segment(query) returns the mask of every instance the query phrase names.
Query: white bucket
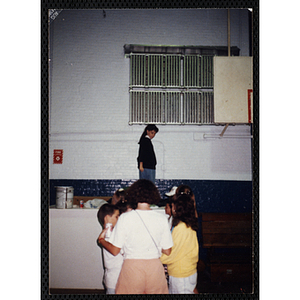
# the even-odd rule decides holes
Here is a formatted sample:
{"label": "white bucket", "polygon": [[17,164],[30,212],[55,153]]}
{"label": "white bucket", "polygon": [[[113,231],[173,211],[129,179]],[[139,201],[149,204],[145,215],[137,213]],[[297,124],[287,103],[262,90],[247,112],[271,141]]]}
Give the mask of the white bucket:
{"label": "white bucket", "polygon": [[61,209],[68,208],[73,208],[73,196],[74,188],[70,186],[66,187],[61,186],[57,186],[56,189],[56,208],[63,208]]}

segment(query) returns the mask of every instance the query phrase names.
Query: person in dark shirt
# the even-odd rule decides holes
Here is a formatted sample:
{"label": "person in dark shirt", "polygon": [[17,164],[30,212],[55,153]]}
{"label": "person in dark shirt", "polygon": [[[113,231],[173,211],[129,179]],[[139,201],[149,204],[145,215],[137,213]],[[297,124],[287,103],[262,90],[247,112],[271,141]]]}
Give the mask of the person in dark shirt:
{"label": "person in dark shirt", "polygon": [[152,124],[148,124],[145,129],[143,133],[140,138],[139,143],[139,152],[137,160],[138,162],[139,175],[139,179],[147,179],[155,183],[155,179],[156,165],[157,163],[155,154],[152,142],[151,141],[159,130],[156,125]]}

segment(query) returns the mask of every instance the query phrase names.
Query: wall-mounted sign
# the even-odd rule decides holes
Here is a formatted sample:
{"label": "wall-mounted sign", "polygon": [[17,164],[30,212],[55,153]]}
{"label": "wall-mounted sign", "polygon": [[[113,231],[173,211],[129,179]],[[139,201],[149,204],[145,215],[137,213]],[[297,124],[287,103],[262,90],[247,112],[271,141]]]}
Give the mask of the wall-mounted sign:
{"label": "wall-mounted sign", "polygon": [[63,160],[63,150],[61,149],[55,149],[53,152],[53,164],[62,164]]}

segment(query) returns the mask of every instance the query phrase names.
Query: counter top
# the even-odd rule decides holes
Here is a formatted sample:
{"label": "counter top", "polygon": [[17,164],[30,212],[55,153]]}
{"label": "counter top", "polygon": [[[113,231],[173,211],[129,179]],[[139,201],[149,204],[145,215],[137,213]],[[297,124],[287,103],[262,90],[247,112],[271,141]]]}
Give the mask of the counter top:
{"label": "counter top", "polygon": [[[58,217],[68,216],[77,217],[81,216],[82,217],[93,215],[97,218],[97,214],[98,210],[97,208],[82,208],[62,209],[57,209],[55,206],[51,206],[49,212],[53,217],[60,216]],[[156,208],[152,208],[153,211],[157,211],[157,212],[165,214],[165,208],[163,207],[160,207]]]}
{"label": "counter top", "polygon": [[[91,210],[98,210],[98,208],[88,208],[76,206],[75,205],[75,208],[73,204],[73,208],[66,209],[56,208],[56,206],[54,205],[52,205],[48,208],[53,209],[55,209],[59,211],[64,211],[81,210],[86,210],[84,211]],[[163,211],[161,210],[165,211],[165,207],[151,207],[152,210]]]}

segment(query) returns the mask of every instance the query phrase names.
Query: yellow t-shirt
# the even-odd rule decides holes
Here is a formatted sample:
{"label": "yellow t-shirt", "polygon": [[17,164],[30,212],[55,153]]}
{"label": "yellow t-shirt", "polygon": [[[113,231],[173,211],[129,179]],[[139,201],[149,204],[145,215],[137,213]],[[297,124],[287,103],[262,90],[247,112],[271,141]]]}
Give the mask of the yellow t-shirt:
{"label": "yellow t-shirt", "polygon": [[172,233],[173,243],[171,254],[168,256],[164,254],[160,257],[161,262],[167,265],[169,275],[175,277],[187,277],[193,275],[197,271],[197,267],[199,248],[196,230],[195,231],[190,228],[188,228],[184,222],[180,222],[177,226],[175,226]]}

